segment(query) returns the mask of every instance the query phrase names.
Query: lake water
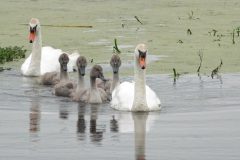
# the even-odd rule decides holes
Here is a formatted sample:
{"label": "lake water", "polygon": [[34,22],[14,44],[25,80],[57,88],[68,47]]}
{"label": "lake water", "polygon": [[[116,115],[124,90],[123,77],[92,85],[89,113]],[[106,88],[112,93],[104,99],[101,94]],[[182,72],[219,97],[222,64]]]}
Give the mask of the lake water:
{"label": "lake water", "polygon": [[[159,112],[140,113],[122,112],[114,110],[108,104],[96,105],[85,105],[72,102],[67,98],[55,97],[51,92],[51,88],[37,85],[37,79],[22,77],[18,70],[0,72],[0,159],[35,159],[39,160],[44,159],[55,159],[62,160],[69,159],[73,160],[78,159],[148,159],[161,159],[165,160],[176,159],[193,160],[191,159],[221,160],[240,159],[240,130],[239,126],[240,118],[240,105],[239,96],[240,74],[222,74],[221,79],[212,79],[206,76],[199,77],[194,75],[189,75],[181,76],[173,85],[173,78],[167,75],[151,75],[147,76],[147,82],[150,87],[154,89],[161,100],[163,109]],[[133,77],[126,77],[121,80],[131,80]]]}

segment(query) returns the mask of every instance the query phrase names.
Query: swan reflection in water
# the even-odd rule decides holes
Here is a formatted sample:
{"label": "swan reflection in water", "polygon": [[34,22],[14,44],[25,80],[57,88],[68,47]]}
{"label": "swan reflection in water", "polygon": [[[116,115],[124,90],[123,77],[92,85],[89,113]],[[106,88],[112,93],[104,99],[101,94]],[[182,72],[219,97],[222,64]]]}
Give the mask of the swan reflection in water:
{"label": "swan reflection in water", "polygon": [[146,123],[148,116],[148,112],[134,112],[133,111],[132,116],[134,123],[134,129],[135,147],[135,159],[138,160],[145,160],[145,146],[146,128]]}
{"label": "swan reflection in water", "polygon": [[68,111],[69,107],[65,104],[60,104],[59,109],[59,118],[62,119],[68,119],[69,115],[69,109]]}
{"label": "swan reflection in water", "polygon": [[149,132],[150,129],[159,115],[146,112],[120,112],[116,114],[115,114],[110,121],[110,131],[114,133],[118,132],[121,133],[134,133],[135,153],[135,159],[138,160],[145,160],[145,151],[146,133]]}
{"label": "swan reflection in water", "polygon": [[29,129],[30,133],[37,133],[40,129],[40,123],[41,113],[39,104],[39,100],[38,98],[34,98],[31,102],[31,105],[29,115],[29,126],[30,124]]}
{"label": "swan reflection in water", "polygon": [[86,111],[85,104],[83,103],[79,103],[78,108],[78,114],[77,127],[77,131],[78,139],[80,140],[84,140],[85,138],[86,123],[85,118],[85,109]]}
{"label": "swan reflection in water", "polygon": [[41,115],[41,111],[40,107],[41,108],[39,104],[39,98],[35,97],[31,99],[31,104],[29,114],[29,125],[30,141],[33,142],[38,142],[40,139],[39,134],[38,136],[40,129],[40,123]]}
{"label": "swan reflection in water", "polygon": [[82,104],[84,103],[79,103],[78,110],[77,130],[78,139],[83,141],[84,140],[86,139],[86,134],[88,134],[86,130],[87,128],[87,121],[85,117],[86,109],[86,108],[90,108],[90,113],[89,126],[89,130],[91,142],[96,143],[101,142],[103,138],[103,134],[105,131],[105,125],[99,125],[98,122],[98,111],[99,105],[93,105],[95,104],[88,105]]}

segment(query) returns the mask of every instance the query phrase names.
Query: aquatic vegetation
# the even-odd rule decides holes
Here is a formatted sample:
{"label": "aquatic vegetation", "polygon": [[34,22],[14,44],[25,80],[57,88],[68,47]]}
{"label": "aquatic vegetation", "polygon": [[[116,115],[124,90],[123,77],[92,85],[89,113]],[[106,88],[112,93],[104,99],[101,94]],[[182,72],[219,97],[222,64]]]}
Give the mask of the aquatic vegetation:
{"label": "aquatic vegetation", "polygon": [[173,74],[174,78],[173,76],[174,80],[174,84],[176,84],[176,80],[179,78],[180,74],[180,73],[177,72],[175,68],[173,68]]}
{"label": "aquatic vegetation", "polygon": [[194,20],[201,19],[197,17],[196,19],[194,16],[194,12],[192,10],[189,14],[188,12],[188,19],[190,20]]}
{"label": "aquatic vegetation", "polygon": [[182,40],[178,40],[178,42],[176,42],[182,44],[184,42]]}
{"label": "aquatic vegetation", "polygon": [[220,63],[219,65],[220,66],[217,66],[212,72],[211,74],[212,80],[216,74],[217,76],[223,64],[222,59]]}
{"label": "aquatic vegetation", "polygon": [[235,44],[235,29],[233,29],[232,36],[232,44]]}
{"label": "aquatic vegetation", "polygon": [[11,46],[7,47],[3,47],[5,48],[0,47],[0,64],[4,64],[3,63],[12,61],[18,59],[25,58],[25,54],[27,50],[25,49],[22,48],[24,47],[14,46]]}
{"label": "aquatic vegetation", "polygon": [[240,27],[237,27],[236,30],[237,35],[239,38],[240,32]]}
{"label": "aquatic vegetation", "polygon": [[189,29],[188,28],[187,33],[188,35],[192,35],[192,31]]}
{"label": "aquatic vegetation", "polygon": [[200,60],[199,66],[197,70],[198,76],[200,74],[200,70],[202,65],[203,55],[203,51],[201,50],[199,50],[198,55],[200,59]]}
{"label": "aquatic vegetation", "polygon": [[216,33],[219,32],[215,29],[212,29],[212,30],[208,32],[211,36],[213,32],[213,36],[216,36]]}
{"label": "aquatic vegetation", "polygon": [[114,41],[113,52],[116,53],[120,54],[121,52],[118,47],[117,43],[117,39],[115,37]]}
{"label": "aquatic vegetation", "polygon": [[11,68],[8,68],[0,67],[0,72],[4,71],[5,70],[11,70]]}
{"label": "aquatic vegetation", "polygon": [[142,26],[143,24],[139,19],[137,16],[134,16],[135,20],[136,19]]}

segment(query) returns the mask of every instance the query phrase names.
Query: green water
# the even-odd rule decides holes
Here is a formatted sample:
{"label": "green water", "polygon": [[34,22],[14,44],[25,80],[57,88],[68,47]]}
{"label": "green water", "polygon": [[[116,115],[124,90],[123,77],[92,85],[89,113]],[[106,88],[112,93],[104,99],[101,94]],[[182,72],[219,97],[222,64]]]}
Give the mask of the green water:
{"label": "green water", "polygon": [[[131,53],[139,42],[147,43],[150,54],[165,56],[161,60],[149,64],[148,73],[172,73],[172,68],[176,68],[178,72],[186,72],[195,73],[199,64],[199,58],[197,54],[199,50],[203,50],[203,62],[201,72],[208,74],[223,60],[222,72],[239,72],[240,68],[239,62],[240,58],[240,38],[235,35],[235,44],[232,44],[232,30],[240,25],[239,12],[240,14],[240,2],[237,0],[204,0],[200,1],[196,0],[154,0],[150,1],[142,0],[126,0],[122,1],[118,0],[70,0],[66,1],[62,0],[24,0],[20,1],[14,0],[5,1],[1,0],[0,4],[0,47],[12,45],[25,46],[28,50],[28,55],[31,50],[31,44],[28,43],[28,29],[26,25],[32,17],[39,18],[41,24],[62,25],[92,25],[94,28],[72,28],[50,27],[42,27],[42,31],[43,45],[49,45],[70,52],[77,50],[83,55],[87,56],[89,59],[94,58],[94,63],[108,63],[110,57],[112,53],[113,39],[117,38],[123,61],[132,59]],[[224,35],[219,41],[213,41],[219,39],[209,34],[212,29],[217,29],[216,35]],[[18,67],[22,62],[7,64]],[[143,26],[133,17],[136,16],[143,22]],[[188,29],[192,30],[192,35],[187,34]],[[183,43],[177,43],[180,39]],[[190,15],[193,10],[193,16]]]}

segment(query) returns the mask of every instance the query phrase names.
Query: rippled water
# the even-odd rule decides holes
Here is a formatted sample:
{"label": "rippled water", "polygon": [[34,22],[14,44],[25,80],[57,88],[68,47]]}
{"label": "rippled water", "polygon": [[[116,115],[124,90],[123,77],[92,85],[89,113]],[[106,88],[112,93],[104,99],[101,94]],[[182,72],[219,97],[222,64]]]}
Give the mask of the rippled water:
{"label": "rippled water", "polygon": [[[240,131],[239,127],[240,117],[240,105],[239,96],[240,74],[226,74],[222,75],[222,81],[205,76],[200,80],[198,76],[192,75],[187,75],[180,77],[174,85],[173,80],[169,75],[152,75],[147,77],[147,82],[156,92],[162,102],[162,108],[161,112],[140,113],[122,112],[111,109],[109,104],[95,105],[85,105],[72,102],[67,98],[56,97],[51,94],[51,88],[41,86],[37,85],[37,79],[22,77],[18,71],[8,71],[0,73],[0,159],[71,159],[167,159],[165,160],[174,159],[220,159],[224,160],[228,159],[239,159],[240,155]],[[131,80],[133,77],[128,77],[123,80]]]}
{"label": "rippled water", "polygon": [[[161,61],[157,61],[150,65],[148,71],[155,74],[172,72],[172,68],[176,68],[178,72],[186,72],[195,73],[199,64],[198,52],[202,49],[204,57],[201,71],[205,73],[210,73],[220,62],[221,58],[224,64],[222,68],[222,72],[240,72],[240,67],[239,63],[240,59],[239,53],[240,39],[235,33],[235,44],[232,44],[232,34],[233,30],[240,26],[239,16],[240,0],[152,0],[150,1],[144,0],[54,0],[1,0],[0,11],[0,47],[12,45],[24,46],[28,50],[27,55],[31,53],[32,46],[28,40],[28,27],[22,24],[27,24],[33,16],[39,19],[41,23],[43,46],[49,45],[67,52],[72,52],[77,50],[89,60],[94,59],[94,63],[108,63],[112,53],[114,41],[116,37],[119,48],[122,52],[122,59],[127,60],[132,60],[131,54],[138,43],[146,43],[149,48],[149,54],[165,57]],[[61,27],[48,27],[43,25],[57,25],[62,26],[66,25],[70,26],[81,25],[93,26],[93,28]],[[19,67],[22,62],[7,65],[9,67]],[[144,25],[142,25],[134,18],[136,15]],[[190,35],[186,33],[189,28],[193,34]],[[214,37],[213,30],[217,31]],[[184,43],[177,43],[180,41]]]}

